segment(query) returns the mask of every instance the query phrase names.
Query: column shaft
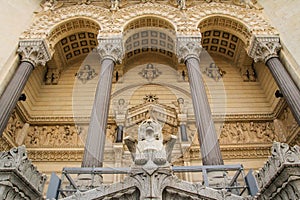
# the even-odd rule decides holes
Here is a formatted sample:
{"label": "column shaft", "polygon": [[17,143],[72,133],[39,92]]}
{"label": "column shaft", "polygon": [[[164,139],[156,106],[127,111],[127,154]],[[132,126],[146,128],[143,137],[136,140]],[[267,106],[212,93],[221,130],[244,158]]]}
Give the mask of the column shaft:
{"label": "column shaft", "polygon": [[0,137],[7,125],[7,123],[13,110],[14,109],[21,94],[30,75],[34,68],[33,64],[32,64],[28,62],[21,62],[17,70],[0,98]]}
{"label": "column shaft", "polygon": [[268,60],[267,60],[266,64],[268,67],[274,78],[277,83],[277,84],[285,98],[297,122],[300,126],[300,92],[299,90],[285,69],[278,57],[273,57]]}
{"label": "column shaft", "polygon": [[113,71],[115,63],[111,59],[107,59],[107,58],[102,60],[101,66],[101,70],[95,96],[89,127],[88,134],[85,147],[84,156],[82,164],[82,167],[102,167],[104,150],[106,135],[106,130],[109,108],[110,98],[112,85],[112,81]]}
{"label": "column shaft", "polygon": [[196,120],[196,124],[201,151],[203,165],[222,165],[223,163],[222,157],[214,124],[204,85],[200,70],[199,60],[193,57],[191,57],[186,59],[186,64],[188,71],[191,91],[194,110]]}

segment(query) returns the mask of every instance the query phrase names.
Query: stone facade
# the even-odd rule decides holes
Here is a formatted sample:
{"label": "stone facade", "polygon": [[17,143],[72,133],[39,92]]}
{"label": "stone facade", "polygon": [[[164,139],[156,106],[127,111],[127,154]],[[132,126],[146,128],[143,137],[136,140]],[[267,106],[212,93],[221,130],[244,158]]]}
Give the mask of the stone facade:
{"label": "stone facade", "polygon": [[[138,141],[137,127],[150,116],[162,123],[162,139],[164,143],[177,136],[170,162],[175,165],[202,165],[203,156],[199,146],[198,112],[194,111],[192,95],[200,95],[190,89],[191,76],[202,76],[212,119],[216,135],[214,141],[218,140],[224,162],[229,163],[241,162],[247,170],[251,168],[258,169],[270,154],[269,149],[274,141],[284,142],[292,146],[300,143],[299,136],[300,128],[294,115],[292,104],[287,104],[286,97],[276,98],[274,94],[280,87],[264,62],[271,58],[278,57],[299,88],[299,66],[297,62],[297,50],[291,41],[298,41],[296,37],[288,41],[283,23],[277,22],[279,17],[269,11],[273,7],[282,13],[277,6],[284,2],[228,0],[195,0],[187,1],[141,0],[108,1],[46,0],[41,2],[33,1],[17,4],[3,3],[7,10],[13,12],[25,9],[28,13],[21,13],[20,26],[11,26],[12,18],[4,13],[0,13],[5,33],[12,33],[6,38],[0,38],[2,43],[0,73],[0,93],[2,94],[21,60],[33,69],[22,92],[27,96],[26,101],[18,102],[10,117],[0,141],[2,151],[25,144],[28,149],[28,156],[44,173],[59,172],[67,165],[80,166],[84,153],[84,149],[88,134],[93,104],[98,81],[105,81],[104,86],[112,86],[110,94],[99,94],[99,98],[110,97],[103,107],[108,109],[106,114],[100,111],[107,120],[103,123],[102,138],[103,165],[109,167],[122,167],[130,165],[130,153],[123,140],[128,136]],[[103,59],[110,59],[111,80],[104,80],[101,65]],[[190,57],[199,58],[199,67],[190,72],[184,62]],[[112,175],[103,177],[104,183],[114,183],[123,179],[124,175]],[[200,181],[197,175],[183,172],[179,177],[192,182]],[[296,2],[285,5],[292,12],[281,19],[289,18],[296,10]],[[285,27],[296,36],[298,32],[293,26]],[[175,189],[170,189],[169,197],[177,194]],[[272,18],[270,25],[268,17]],[[200,138],[200,143],[206,139]],[[94,152],[101,152],[97,148]]]}

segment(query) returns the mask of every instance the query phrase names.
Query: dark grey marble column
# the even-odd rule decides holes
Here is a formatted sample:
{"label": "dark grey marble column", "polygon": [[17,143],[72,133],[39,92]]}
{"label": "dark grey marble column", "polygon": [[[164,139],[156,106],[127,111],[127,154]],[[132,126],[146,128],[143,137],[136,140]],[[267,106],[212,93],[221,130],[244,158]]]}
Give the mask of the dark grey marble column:
{"label": "dark grey marble column", "polygon": [[0,130],[1,136],[6,126],[8,121],[13,110],[14,109],[21,94],[30,75],[34,68],[33,64],[28,62],[21,62],[21,63],[5,90],[0,98],[0,106]]}
{"label": "dark grey marble column", "polygon": [[298,124],[300,124],[300,92],[298,88],[292,79],[279,59],[278,54],[281,48],[280,41],[279,37],[275,35],[276,36],[255,36],[251,42],[248,50],[248,54],[253,58],[255,62],[261,61],[265,63],[269,69],[275,80],[280,90],[288,104]]}
{"label": "dark grey marble column", "polygon": [[187,37],[177,38],[177,50],[178,56],[181,60],[185,62],[188,70],[189,80],[191,91],[194,111],[196,120],[196,124],[201,151],[203,165],[222,165],[223,163],[222,157],[215,128],[210,108],[208,101],[204,84],[200,70],[200,61],[199,59],[202,48],[201,45],[201,36],[197,37]]}
{"label": "dark grey marble column", "polygon": [[271,72],[280,90],[287,102],[298,124],[300,125],[300,92],[296,85],[291,78],[285,69],[278,57],[273,57],[268,60],[267,60],[266,64]]}
{"label": "dark grey marble column", "polygon": [[15,73],[2,94],[0,98],[0,137],[7,125],[7,123],[13,110],[14,109],[21,94],[29,77],[35,66],[40,65],[44,65],[50,58],[49,53],[45,45],[44,41],[40,40],[26,40],[20,41],[19,46],[18,52],[21,56],[21,62]]}
{"label": "dark grey marble column", "polygon": [[82,166],[85,167],[98,167],[102,166],[103,159],[103,155],[105,143],[106,130],[108,115],[112,82],[113,70],[115,64],[113,60],[109,59],[103,59],[101,66],[101,70],[99,80],[97,87],[93,106],[91,116],[85,148],[85,151]]}
{"label": "dark grey marble column", "polygon": [[121,38],[99,38],[98,51],[101,57],[101,70],[95,96],[88,133],[88,134],[85,146],[84,155],[82,163],[82,167],[102,167],[103,163],[105,141],[106,137],[106,130],[109,108],[110,99],[112,83],[113,72],[114,68],[116,62],[118,62],[122,59],[123,53],[122,42]]}

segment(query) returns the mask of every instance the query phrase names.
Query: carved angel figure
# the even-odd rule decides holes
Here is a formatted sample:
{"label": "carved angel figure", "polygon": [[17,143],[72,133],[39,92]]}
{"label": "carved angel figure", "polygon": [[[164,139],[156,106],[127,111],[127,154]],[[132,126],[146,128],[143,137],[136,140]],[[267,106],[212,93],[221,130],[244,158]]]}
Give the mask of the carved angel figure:
{"label": "carved angel figure", "polygon": [[173,148],[176,141],[176,136],[172,135],[169,141],[164,146],[163,144],[162,129],[160,124],[156,121],[152,119],[144,120],[139,127],[138,132],[138,139],[137,143],[132,137],[128,136],[124,139],[126,144],[128,148],[131,153],[133,160],[136,166],[147,166],[153,168],[160,166],[166,166],[171,160],[171,153]]}
{"label": "carved angel figure", "polygon": [[49,11],[53,11],[63,6],[63,2],[57,2],[57,0],[45,0],[47,1],[43,1],[45,2],[40,4],[40,5],[43,9],[43,11],[46,11],[44,12],[51,10]]}

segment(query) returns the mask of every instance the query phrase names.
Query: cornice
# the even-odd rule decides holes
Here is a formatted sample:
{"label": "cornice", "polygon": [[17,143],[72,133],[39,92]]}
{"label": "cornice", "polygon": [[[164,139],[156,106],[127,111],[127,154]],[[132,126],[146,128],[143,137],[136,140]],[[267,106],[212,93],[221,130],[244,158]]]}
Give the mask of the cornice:
{"label": "cornice", "polygon": [[[220,145],[220,147],[223,159],[249,159],[266,158],[271,155],[270,154],[270,149],[273,145],[271,143],[267,144],[254,144],[248,145],[250,144],[228,145]],[[200,148],[197,146],[194,146],[190,147],[189,152],[191,155],[191,159],[194,160],[198,160],[200,157]]]}

